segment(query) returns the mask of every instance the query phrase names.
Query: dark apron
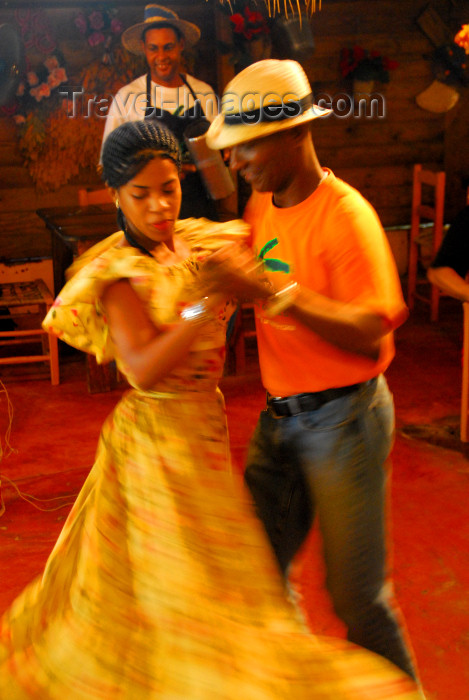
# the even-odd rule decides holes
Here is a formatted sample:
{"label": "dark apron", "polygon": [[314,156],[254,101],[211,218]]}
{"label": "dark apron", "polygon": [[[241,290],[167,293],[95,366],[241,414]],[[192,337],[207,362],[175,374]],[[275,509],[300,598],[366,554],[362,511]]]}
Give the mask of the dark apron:
{"label": "dark apron", "polygon": [[[181,78],[190,91],[195,101],[194,106],[180,114],[172,114],[166,110],[151,106],[151,80],[149,72],[146,77],[147,96],[146,101],[145,119],[157,119],[170,129],[177,139],[180,145],[183,162],[193,162],[190,158],[183,136],[186,127],[194,123],[195,118],[205,117],[202,107],[192,88],[186,80],[184,75],[180,74]],[[182,197],[181,209],[179,218],[198,217],[206,217],[216,221],[217,215],[215,204],[209,197],[199,173],[187,172],[181,181]]]}

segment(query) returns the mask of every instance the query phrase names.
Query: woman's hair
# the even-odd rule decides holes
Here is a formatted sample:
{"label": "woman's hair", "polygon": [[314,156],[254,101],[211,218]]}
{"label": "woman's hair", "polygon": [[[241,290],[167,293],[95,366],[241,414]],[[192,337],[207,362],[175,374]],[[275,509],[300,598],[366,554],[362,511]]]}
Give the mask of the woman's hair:
{"label": "woman's hair", "polygon": [[153,120],[125,122],[110,133],[104,142],[101,159],[102,163],[102,177],[108,186],[116,189],[124,185],[131,180],[155,157],[170,158],[180,169],[180,151],[178,142],[170,130]]}

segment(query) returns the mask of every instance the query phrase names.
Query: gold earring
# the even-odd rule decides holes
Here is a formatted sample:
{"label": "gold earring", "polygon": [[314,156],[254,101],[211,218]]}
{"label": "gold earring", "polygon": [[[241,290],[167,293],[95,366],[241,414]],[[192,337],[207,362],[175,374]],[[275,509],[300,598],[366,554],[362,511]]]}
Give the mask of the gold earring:
{"label": "gold earring", "polygon": [[117,199],[116,197],[115,202],[116,209],[120,209],[118,208],[120,207],[118,197]]}

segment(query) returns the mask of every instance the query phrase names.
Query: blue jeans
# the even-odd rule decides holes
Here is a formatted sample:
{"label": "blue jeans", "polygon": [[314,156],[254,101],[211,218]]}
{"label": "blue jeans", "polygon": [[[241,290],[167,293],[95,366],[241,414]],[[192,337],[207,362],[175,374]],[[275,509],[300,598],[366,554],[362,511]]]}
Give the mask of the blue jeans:
{"label": "blue jeans", "polygon": [[335,611],[347,627],[349,640],[387,658],[414,678],[415,671],[395,614],[392,586],[386,575],[386,484],[388,476],[386,462],[392,446],[394,429],[394,411],[393,400],[384,377],[380,376],[361,385],[358,390],[331,401],[314,411],[304,412],[291,417],[274,417],[268,409],[262,412],[249,448],[245,478],[254,498],[259,516],[264,524],[283,573],[287,574],[289,564],[306,538],[316,516],[321,531],[326,569],[326,585],[332,599]]}

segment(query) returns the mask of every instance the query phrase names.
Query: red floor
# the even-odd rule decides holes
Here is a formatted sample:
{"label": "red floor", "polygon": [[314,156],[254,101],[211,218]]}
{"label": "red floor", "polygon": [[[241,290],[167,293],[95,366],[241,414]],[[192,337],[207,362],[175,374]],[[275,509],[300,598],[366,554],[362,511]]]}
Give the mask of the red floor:
{"label": "red floor", "polygon": [[[469,521],[468,517],[469,455],[458,440],[462,308],[457,302],[443,298],[439,324],[430,324],[426,309],[416,312],[397,334],[397,357],[387,375],[396,401],[397,432],[393,460],[392,516],[394,580],[398,597],[414,647],[428,700],[469,700]],[[62,382],[53,388],[47,378],[19,382],[4,370],[4,380],[14,415],[9,442],[14,451],[8,455],[8,401],[6,393],[0,392],[0,438],[4,453],[0,473],[14,481],[22,492],[47,501],[32,501],[37,506],[54,510],[42,511],[21,499],[5,478],[1,478],[5,512],[0,519],[0,537],[3,575],[0,590],[0,614],[25,584],[41,570],[72,502],[92,464],[101,422],[117,401],[120,393],[88,395],[82,359],[69,360],[62,363]],[[234,462],[241,470],[248,439],[264,399],[255,356],[252,352],[246,377],[226,377],[222,387],[226,398]],[[341,626],[333,616],[323,588],[319,544],[314,534],[294,573],[313,629],[322,634],[342,634]]]}

